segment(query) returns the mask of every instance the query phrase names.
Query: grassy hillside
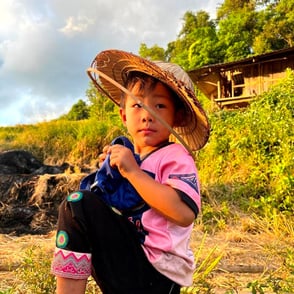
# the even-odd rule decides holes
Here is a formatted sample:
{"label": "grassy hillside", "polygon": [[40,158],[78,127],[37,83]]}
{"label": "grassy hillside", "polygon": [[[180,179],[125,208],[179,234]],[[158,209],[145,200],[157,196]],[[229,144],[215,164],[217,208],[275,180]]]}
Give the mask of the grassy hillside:
{"label": "grassy hillside", "polygon": [[40,160],[48,164],[58,164],[66,161],[74,165],[78,166],[91,163],[91,160],[95,160],[102,149],[114,136],[121,133],[121,128],[117,117],[112,123],[93,119],[73,121],[62,119],[49,122],[44,122],[33,125],[19,125],[11,127],[0,127],[0,151],[15,149],[23,149],[29,151]]}

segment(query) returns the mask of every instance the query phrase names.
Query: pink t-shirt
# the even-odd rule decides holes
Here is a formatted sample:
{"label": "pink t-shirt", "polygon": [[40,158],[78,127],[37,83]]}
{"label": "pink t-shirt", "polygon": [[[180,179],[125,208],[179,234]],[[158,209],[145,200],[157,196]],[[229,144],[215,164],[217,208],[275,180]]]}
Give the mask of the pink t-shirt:
{"label": "pink t-shirt", "polygon": [[[192,284],[193,272],[195,268],[193,253],[189,246],[190,236],[193,228],[193,224],[187,227],[183,227],[175,224],[164,217],[151,208],[134,217],[130,217],[129,220],[135,223],[142,237],[142,245],[148,259],[155,268],[161,273],[182,286],[188,286]],[[182,145],[174,143],[161,148],[151,154],[141,162],[141,169],[145,171],[157,181],[170,186],[177,190],[182,200],[197,214],[200,209],[201,204],[200,199],[200,190],[197,170],[193,159]]]}

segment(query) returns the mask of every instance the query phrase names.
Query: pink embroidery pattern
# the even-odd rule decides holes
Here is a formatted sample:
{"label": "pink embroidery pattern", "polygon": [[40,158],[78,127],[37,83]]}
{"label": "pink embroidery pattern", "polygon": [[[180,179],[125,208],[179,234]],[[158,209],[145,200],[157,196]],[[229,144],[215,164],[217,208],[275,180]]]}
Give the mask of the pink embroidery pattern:
{"label": "pink embroidery pattern", "polygon": [[66,250],[58,248],[55,248],[54,256],[51,267],[51,271],[54,275],[66,278],[79,279],[87,279],[91,274],[91,254],[85,253],[80,253]]}

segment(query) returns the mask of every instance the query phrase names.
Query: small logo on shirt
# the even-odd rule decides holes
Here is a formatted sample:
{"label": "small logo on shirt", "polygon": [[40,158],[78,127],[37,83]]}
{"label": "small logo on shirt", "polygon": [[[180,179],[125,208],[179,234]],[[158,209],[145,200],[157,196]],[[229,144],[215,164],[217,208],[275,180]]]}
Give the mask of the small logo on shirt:
{"label": "small logo on shirt", "polygon": [[197,182],[197,178],[195,173],[190,173],[192,174],[172,174],[168,177],[171,179],[177,179],[182,181],[186,183],[191,187],[196,190],[196,191],[199,195],[199,190]]}

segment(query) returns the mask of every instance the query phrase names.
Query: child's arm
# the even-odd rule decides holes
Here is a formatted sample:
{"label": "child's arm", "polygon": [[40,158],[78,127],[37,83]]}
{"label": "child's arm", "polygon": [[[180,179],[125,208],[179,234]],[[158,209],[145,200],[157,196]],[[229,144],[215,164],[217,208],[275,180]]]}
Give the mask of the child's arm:
{"label": "child's arm", "polygon": [[132,153],[126,147],[115,145],[110,148],[111,155],[110,158],[110,163],[118,168],[122,176],[126,178],[133,186],[148,205],[162,214],[168,219],[181,226],[188,226],[194,221],[195,215],[191,208],[186,203],[182,201],[177,192],[172,187],[160,183],[156,181],[140,169],[134,158]]}
{"label": "child's arm", "polygon": [[181,226],[187,226],[191,224],[195,219],[195,215],[191,208],[184,202],[181,199],[177,192],[171,187],[167,185],[162,184],[156,181],[139,168],[126,173],[126,177],[149,206],[153,207],[156,210],[175,223]]}

